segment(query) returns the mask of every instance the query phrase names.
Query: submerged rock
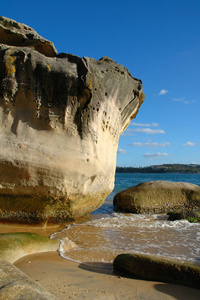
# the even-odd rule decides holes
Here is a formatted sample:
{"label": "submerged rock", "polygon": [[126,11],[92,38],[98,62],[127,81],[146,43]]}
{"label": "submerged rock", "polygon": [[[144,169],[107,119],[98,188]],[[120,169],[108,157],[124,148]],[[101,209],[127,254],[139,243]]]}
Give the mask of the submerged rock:
{"label": "submerged rock", "polygon": [[74,55],[61,53],[56,56],[40,49],[36,44],[41,42],[46,48],[47,42],[43,43],[43,38],[39,39],[37,35],[32,38],[28,35],[26,43],[23,38],[16,38],[16,30],[18,35],[24,36],[24,28],[29,31],[29,27],[8,19],[0,18],[1,28],[6,27],[7,38],[3,38],[0,42],[5,43],[0,45],[0,141],[1,145],[0,154],[0,220],[37,223],[46,220],[50,222],[64,221],[78,218],[93,211],[103,204],[106,197],[113,189],[116,164],[116,156],[119,136],[125,129],[136,115],[144,99],[141,80],[133,78],[126,68],[116,63],[112,59],[105,57],[97,61],[92,58],[85,57],[81,58]]}
{"label": "submerged rock", "polygon": [[34,233],[20,232],[22,233],[1,233],[0,236],[0,260],[4,260],[8,261],[12,263],[19,259],[20,258],[26,255],[42,252],[53,251],[57,251],[60,245],[59,241],[54,239],[50,239]]}
{"label": "submerged rock", "polygon": [[198,289],[200,289],[200,267],[192,265],[186,263],[182,263],[177,260],[172,259],[168,259],[161,257],[152,255],[136,254],[119,254],[115,259],[113,263],[114,271],[124,275],[124,274],[138,278],[155,281],[159,281],[164,282],[184,285]]}
{"label": "submerged rock", "polygon": [[5,261],[0,261],[0,299],[3,300],[11,300],[24,299],[29,300],[27,299],[48,300],[56,300],[56,297],[43,289],[42,287],[33,280],[31,279],[9,262]]}
{"label": "submerged rock", "polygon": [[127,189],[122,191],[115,195],[114,200],[114,205],[115,209],[127,212],[134,213],[167,213],[170,211],[176,211],[182,212],[182,214],[200,209],[200,186],[195,185],[190,183],[180,182],[158,181],[152,181],[148,182],[145,182],[133,187]]}

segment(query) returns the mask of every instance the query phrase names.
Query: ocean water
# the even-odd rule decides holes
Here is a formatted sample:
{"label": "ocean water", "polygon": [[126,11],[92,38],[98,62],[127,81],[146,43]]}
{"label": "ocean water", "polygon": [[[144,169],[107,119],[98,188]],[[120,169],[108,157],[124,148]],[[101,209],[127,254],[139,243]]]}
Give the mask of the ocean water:
{"label": "ocean water", "polygon": [[60,240],[60,255],[64,258],[91,265],[96,265],[103,262],[111,263],[116,256],[121,253],[136,253],[153,254],[166,257],[175,258],[181,261],[193,263],[200,266],[200,224],[189,223],[187,220],[173,221],[168,221],[166,215],[142,215],[123,213],[118,213],[113,211],[113,199],[115,194],[122,190],[146,181],[157,180],[165,180],[179,182],[189,182],[200,186],[200,174],[125,174],[116,173],[115,186],[113,191],[107,198],[103,206],[91,214],[88,218],[81,222],[77,222],[67,225],[65,229],[58,233],[53,234],[52,237]]}

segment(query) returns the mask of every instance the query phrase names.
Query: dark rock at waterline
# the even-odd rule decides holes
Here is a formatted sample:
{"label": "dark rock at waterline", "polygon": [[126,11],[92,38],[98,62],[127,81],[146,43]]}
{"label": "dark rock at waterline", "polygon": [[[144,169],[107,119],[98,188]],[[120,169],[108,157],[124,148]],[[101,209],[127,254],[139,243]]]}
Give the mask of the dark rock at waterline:
{"label": "dark rock at waterline", "polygon": [[114,200],[114,208],[121,211],[133,213],[167,213],[170,211],[177,211],[183,213],[199,210],[200,206],[200,186],[195,185],[190,183],[180,182],[158,181],[151,181],[149,182],[145,182],[133,187],[127,189],[122,191],[115,195]]}
{"label": "dark rock at waterline", "polygon": [[56,54],[53,44],[39,36],[32,28],[7,18],[0,17],[0,145],[0,221],[27,223],[60,222],[79,218],[92,212],[102,205],[105,199],[113,191],[116,165],[116,157],[119,137],[136,115],[144,99],[141,80],[134,78],[125,67],[118,64],[108,57],[104,57],[98,60],[86,57],[81,58],[71,54]]}
{"label": "dark rock at waterline", "polygon": [[200,289],[200,267],[184,263],[180,263],[179,261],[175,260],[166,259],[161,257],[151,255],[135,254],[119,254],[115,259],[113,263],[114,271],[115,273],[123,275],[127,275],[132,277],[137,278],[148,280],[164,282],[185,285],[193,288]]}
{"label": "dark rock at waterline", "polygon": [[0,299],[3,300],[15,300],[24,299],[29,300],[33,299],[42,300],[56,300],[56,297],[46,291],[33,280],[29,278],[22,272],[13,265],[10,263],[6,261],[0,261]]}
{"label": "dark rock at waterline", "polygon": [[181,220],[186,218],[186,214],[179,212],[169,212],[167,213],[168,217],[169,222],[170,221]]}

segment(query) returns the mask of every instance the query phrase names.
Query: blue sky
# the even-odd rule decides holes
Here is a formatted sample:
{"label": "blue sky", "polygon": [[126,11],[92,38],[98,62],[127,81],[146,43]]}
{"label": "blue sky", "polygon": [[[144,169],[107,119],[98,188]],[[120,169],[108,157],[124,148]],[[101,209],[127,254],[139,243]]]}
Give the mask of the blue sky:
{"label": "blue sky", "polygon": [[137,116],[120,138],[117,160],[117,166],[144,166],[167,163],[195,163],[200,164],[200,67],[200,0],[122,0],[71,0],[49,1],[44,0],[26,1],[20,0],[16,1],[10,0],[8,4],[5,0],[1,4],[1,15],[8,17],[31,26],[42,36],[52,41],[59,52],[72,53],[81,57],[86,56],[98,59],[104,56],[108,56],[128,68],[133,76],[142,80],[146,98]]}

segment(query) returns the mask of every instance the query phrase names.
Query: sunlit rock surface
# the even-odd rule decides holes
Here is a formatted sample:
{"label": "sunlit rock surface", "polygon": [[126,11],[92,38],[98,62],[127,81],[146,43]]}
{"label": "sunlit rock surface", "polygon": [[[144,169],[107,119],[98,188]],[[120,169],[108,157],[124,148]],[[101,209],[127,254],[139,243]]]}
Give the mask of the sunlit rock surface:
{"label": "sunlit rock surface", "polygon": [[[27,39],[20,44],[19,40],[15,41],[16,35],[11,34],[17,30],[17,36],[24,35],[24,25],[8,19],[0,18],[0,27],[0,48],[0,144],[0,219],[9,221],[32,222],[50,221],[55,222],[78,218],[93,211],[103,204],[105,198],[113,190],[118,140],[120,135],[136,115],[140,106],[144,100],[141,80],[133,78],[126,68],[105,57],[97,61],[92,58],[85,57],[81,58],[74,55],[61,53],[56,56],[53,44],[41,38],[43,51],[35,44],[40,44],[37,32],[33,37],[26,34]],[[51,45],[52,52],[44,46]]]}
{"label": "sunlit rock surface", "polygon": [[116,194],[114,198],[114,205],[115,209],[131,213],[158,213],[179,212],[190,215],[190,213],[200,210],[200,186],[193,184],[185,182],[173,182],[161,180],[159,181],[155,181],[145,182],[122,191]]}

